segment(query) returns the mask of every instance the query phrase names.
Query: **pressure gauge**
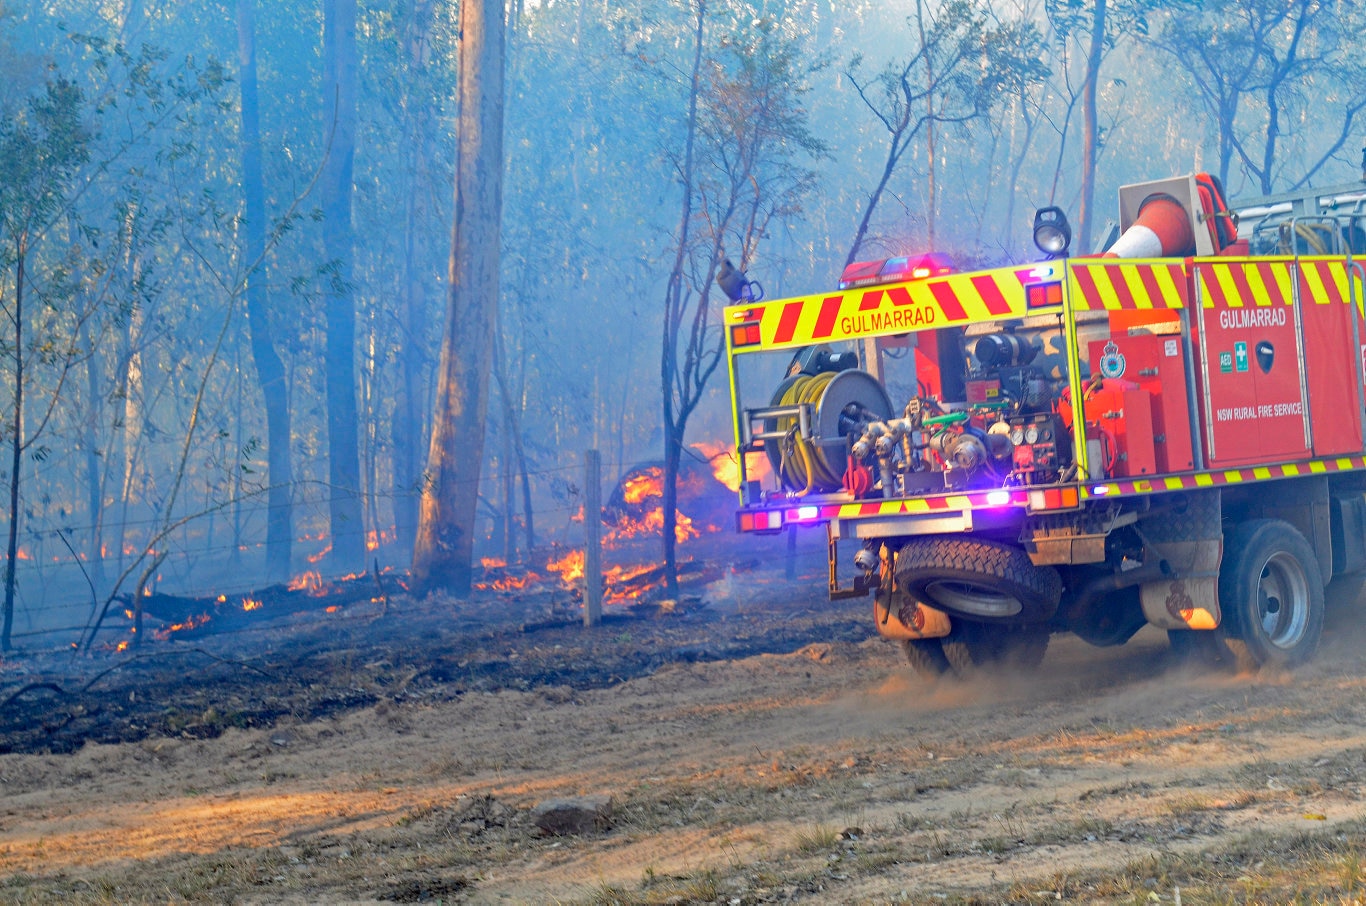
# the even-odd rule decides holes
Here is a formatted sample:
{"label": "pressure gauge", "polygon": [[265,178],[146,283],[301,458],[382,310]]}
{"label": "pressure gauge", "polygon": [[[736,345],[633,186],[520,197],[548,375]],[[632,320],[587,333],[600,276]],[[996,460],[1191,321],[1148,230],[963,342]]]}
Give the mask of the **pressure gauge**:
{"label": "pressure gauge", "polygon": [[1024,438],[1027,443],[1032,444],[1036,443],[1039,439],[1039,429],[1037,425],[1029,425],[1025,432]]}
{"label": "pressure gauge", "polygon": [[1013,427],[1010,435],[1010,439],[1013,444],[1018,446],[1024,443],[1025,433],[1023,426],[1018,425]]}

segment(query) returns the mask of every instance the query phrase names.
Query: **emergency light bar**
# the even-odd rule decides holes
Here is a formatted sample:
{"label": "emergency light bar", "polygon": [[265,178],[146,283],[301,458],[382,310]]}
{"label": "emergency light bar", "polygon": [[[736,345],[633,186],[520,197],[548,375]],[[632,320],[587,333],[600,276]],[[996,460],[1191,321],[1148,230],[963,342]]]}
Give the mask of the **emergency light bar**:
{"label": "emergency light bar", "polygon": [[920,256],[904,256],[878,260],[851,263],[843,270],[838,286],[840,290],[876,285],[897,283],[918,280],[954,272],[953,260],[941,253],[927,253]]}

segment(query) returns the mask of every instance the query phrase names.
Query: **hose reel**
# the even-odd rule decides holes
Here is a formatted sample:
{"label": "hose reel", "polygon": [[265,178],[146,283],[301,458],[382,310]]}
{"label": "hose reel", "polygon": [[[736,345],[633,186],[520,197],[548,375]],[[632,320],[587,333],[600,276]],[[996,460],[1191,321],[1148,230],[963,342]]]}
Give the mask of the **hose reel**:
{"label": "hose reel", "polygon": [[[884,388],[867,372],[849,369],[835,372],[797,373],[780,383],[772,398],[772,408],[794,411],[765,420],[764,433],[781,432],[782,438],[765,440],[765,449],[772,466],[785,488],[803,494],[839,491],[848,463],[849,438],[860,436],[867,424],[892,418],[891,402]],[[798,413],[803,406],[809,410],[809,434],[803,434]]]}

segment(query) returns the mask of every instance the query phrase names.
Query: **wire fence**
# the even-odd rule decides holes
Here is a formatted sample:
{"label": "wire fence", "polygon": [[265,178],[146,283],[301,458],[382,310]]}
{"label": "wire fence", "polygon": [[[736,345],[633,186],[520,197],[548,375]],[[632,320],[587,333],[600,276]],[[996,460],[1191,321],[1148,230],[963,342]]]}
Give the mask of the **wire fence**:
{"label": "wire fence", "polygon": [[[164,516],[129,517],[102,531],[105,538],[123,538],[113,551],[106,540],[103,556],[92,556],[94,527],[64,521],[59,525],[24,524],[19,555],[17,562],[13,640],[74,645],[107,609],[114,615],[104,636],[128,631],[122,613],[149,559],[146,541],[165,526]],[[158,543],[156,553],[160,559],[143,592],[197,599],[240,598],[268,586],[265,535],[270,512],[264,492],[243,500],[216,504],[187,519]],[[503,475],[481,478],[475,549],[476,566],[482,560],[500,565],[504,575],[538,571],[545,576],[547,565],[567,550],[583,546],[584,464],[579,457],[528,472],[533,488],[534,550],[528,550],[520,478],[513,486],[513,524],[508,525]],[[294,582],[323,583],[364,573],[401,578],[411,562],[411,539],[398,539],[393,515],[405,495],[411,505],[419,495],[379,494],[364,498],[365,525],[333,530],[329,525],[329,488],[315,482],[295,486],[292,504],[294,531],[290,574]],[[339,564],[333,553],[339,542],[362,542],[366,562]],[[635,538],[633,557],[658,558],[658,532],[653,537]],[[506,565],[509,532],[513,543],[512,564]],[[712,524],[703,529],[718,532],[723,526]],[[394,580],[390,593],[401,588]]]}

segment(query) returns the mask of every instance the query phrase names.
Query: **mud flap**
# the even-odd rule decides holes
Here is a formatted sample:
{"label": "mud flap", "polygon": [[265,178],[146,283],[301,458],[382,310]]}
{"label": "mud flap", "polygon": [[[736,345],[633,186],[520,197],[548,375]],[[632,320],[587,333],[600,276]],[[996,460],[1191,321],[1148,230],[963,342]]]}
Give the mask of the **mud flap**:
{"label": "mud flap", "polygon": [[901,641],[938,638],[948,635],[951,627],[950,619],[947,614],[915,600],[901,591],[892,592],[880,591],[874,596],[874,615],[877,628],[880,634],[891,639]]}
{"label": "mud flap", "polygon": [[1143,613],[1148,622],[1157,627],[1170,630],[1213,630],[1219,625],[1221,617],[1218,599],[1218,579],[1223,547],[1221,520],[1221,494],[1216,488],[1190,494],[1184,511],[1164,514],[1162,518],[1139,522],[1138,529],[1153,552],[1170,566],[1173,578],[1143,584],[1140,588]]}

